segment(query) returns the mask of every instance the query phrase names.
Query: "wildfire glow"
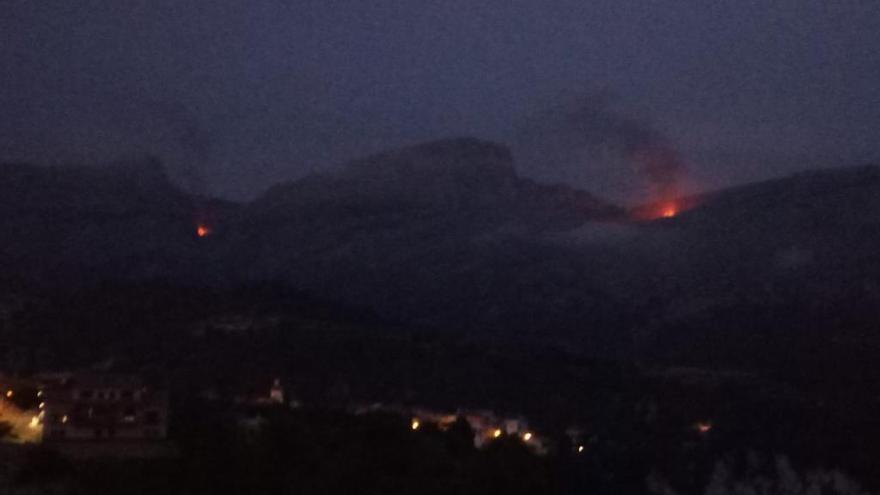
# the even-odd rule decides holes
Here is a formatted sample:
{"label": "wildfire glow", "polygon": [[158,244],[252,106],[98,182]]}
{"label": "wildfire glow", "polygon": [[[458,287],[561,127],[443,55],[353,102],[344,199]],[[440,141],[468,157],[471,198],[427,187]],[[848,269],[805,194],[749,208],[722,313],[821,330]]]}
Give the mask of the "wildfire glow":
{"label": "wildfire glow", "polygon": [[640,206],[631,211],[631,218],[636,221],[650,221],[676,218],[687,211],[699,205],[696,198],[691,197],[683,198],[673,198],[671,197]]}
{"label": "wildfire glow", "polygon": [[663,207],[659,215],[663,218],[671,218],[675,217],[678,213],[678,207],[674,204],[668,204]]}
{"label": "wildfire glow", "polygon": [[196,229],[196,233],[198,237],[203,238],[208,236],[211,232],[210,228],[204,225],[198,225]]}

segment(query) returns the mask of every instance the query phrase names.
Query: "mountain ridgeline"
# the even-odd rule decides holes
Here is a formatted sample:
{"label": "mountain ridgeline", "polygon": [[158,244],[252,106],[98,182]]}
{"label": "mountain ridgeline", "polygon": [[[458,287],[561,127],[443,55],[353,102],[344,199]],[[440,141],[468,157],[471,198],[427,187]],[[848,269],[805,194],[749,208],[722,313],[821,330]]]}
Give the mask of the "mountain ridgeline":
{"label": "mountain ridgeline", "polygon": [[[415,325],[464,330],[489,338],[518,339],[600,356],[634,356],[720,366],[775,366],[785,350],[798,349],[811,359],[823,348],[867,357],[880,342],[872,325],[880,315],[880,168],[864,167],[811,172],[685,199],[690,208],[675,217],[651,221],[634,220],[626,210],[569,186],[540,184],[517,175],[510,153],[504,147],[472,139],[451,139],[395,150],[355,161],[338,171],[278,185],[248,204],[235,204],[186,195],[167,180],[156,162],[96,168],[0,165],[0,266],[6,279],[32,286],[87,286],[102,280],[164,280],[183,285],[224,287],[266,281],[279,282],[328,300],[369,308],[386,318]],[[205,236],[196,235],[199,224],[208,229]]]}

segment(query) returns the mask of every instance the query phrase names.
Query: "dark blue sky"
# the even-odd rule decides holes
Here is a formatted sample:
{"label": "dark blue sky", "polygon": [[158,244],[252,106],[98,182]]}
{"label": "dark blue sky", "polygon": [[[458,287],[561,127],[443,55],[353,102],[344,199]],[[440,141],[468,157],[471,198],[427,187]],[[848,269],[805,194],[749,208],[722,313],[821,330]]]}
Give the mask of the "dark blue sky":
{"label": "dark blue sky", "polygon": [[[819,166],[839,166],[880,159],[880,2],[847,0],[712,1],[526,0],[365,1],[361,0],[0,0],[0,159],[44,162],[101,161],[124,155],[151,153],[161,156],[181,176],[202,175],[210,192],[239,197],[252,195],[276,181],[294,178],[382,148],[453,135],[473,135],[516,145],[536,117],[550,118],[576,96],[601,95],[603,108],[654,129],[677,147],[691,172],[691,182],[708,188]],[[635,181],[631,166],[592,145],[558,154],[522,153],[521,172],[546,180],[564,180],[616,199],[632,197]]]}

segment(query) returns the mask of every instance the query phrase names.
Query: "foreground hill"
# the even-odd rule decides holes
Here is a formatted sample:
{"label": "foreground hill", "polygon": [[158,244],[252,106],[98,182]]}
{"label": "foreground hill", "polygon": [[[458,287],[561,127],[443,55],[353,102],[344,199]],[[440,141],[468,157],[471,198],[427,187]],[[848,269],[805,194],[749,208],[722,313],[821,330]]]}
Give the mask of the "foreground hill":
{"label": "foreground hill", "polygon": [[[384,317],[421,324],[522,337],[583,346],[602,353],[616,353],[628,347],[624,310],[603,292],[581,255],[544,238],[590,222],[605,222],[622,216],[621,209],[567,186],[547,186],[516,176],[509,151],[500,146],[472,139],[451,139],[392,151],[353,162],[337,173],[310,177],[274,188],[244,207],[203,201],[175,189],[155,163],[123,164],[106,167],[40,167],[7,164],[0,168],[0,230],[8,240],[0,251],[5,278],[20,278],[42,286],[86,286],[102,280],[167,279],[183,285],[226,285],[275,280],[344,303],[373,308]],[[197,225],[206,226],[206,237],[197,236]]]}
{"label": "foreground hill", "polygon": [[335,175],[315,176],[275,188],[243,210],[240,222],[229,237],[228,258],[245,279],[280,279],[322,296],[370,306],[386,317],[425,324],[501,333],[507,337],[539,335],[551,342],[556,337],[568,342],[573,338],[603,351],[619,350],[627,340],[622,309],[602,291],[580,255],[543,239],[545,234],[567,230],[592,221],[607,221],[620,215],[620,210],[583,192],[563,186],[544,186],[516,176],[509,151],[496,145],[467,138],[425,144],[370,157],[353,163]]}
{"label": "foreground hill", "polygon": [[880,315],[880,258],[876,255],[880,240],[880,167],[866,167],[808,172],[786,178],[734,188],[698,198],[699,206],[671,220],[647,224],[633,243],[621,249],[627,258],[649,260],[631,275],[632,287],[656,302],[641,333],[646,348],[671,358],[695,360],[703,363],[797,367],[810,360],[835,360],[857,351],[874,356],[880,349],[880,338],[875,327]]}
{"label": "foreground hill", "polygon": [[59,285],[82,285],[107,277],[130,278],[152,278],[193,272],[191,259],[195,258],[196,240],[193,231],[194,200],[170,184],[158,163],[145,162],[102,167],[43,167],[10,164],[0,165],[0,236],[4,241],[0,246],[0,267],[5,277],[17,276],[38,284]]}

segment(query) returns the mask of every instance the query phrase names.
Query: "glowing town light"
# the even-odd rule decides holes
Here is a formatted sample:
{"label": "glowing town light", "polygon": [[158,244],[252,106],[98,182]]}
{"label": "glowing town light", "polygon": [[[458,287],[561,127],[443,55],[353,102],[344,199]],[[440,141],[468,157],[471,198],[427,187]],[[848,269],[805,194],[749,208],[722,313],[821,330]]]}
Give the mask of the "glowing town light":
{"label": "glowing town light", "polygon": [[45,402],[40,402],[38,406],[39,409],[44,409],[45,407]]}
{"label": "glowing town light", "polygon": [[701,434],[705,434],[711,431],[712,427],[712,424],[708,422],[700,422],[695,425],[696,430]]}
{"label": "glowing town light", "polygon": [[502,430],[500,429],[495,429],[492,433],[493,438],[499,438],[502,434]]}
{"label": "glowing town light", "polygon": [[39,420],[38,416],[33,416],[30,421],[29,423],[29,427],[33,429],[35,429],[39,427]]}
{"label": "glowing town light", "polygon": [[579,454],[584,452],[584,447],[583,445],[579,445],[577,448],[577,451]]}
{"label": "glowing town light", "polygon": [[6,395],[6,398],[12,398],[14,394],[13,390],[8,390],[5,395]]}
{"label": "glowing town light", "polygon": [[204,238],[211,234],[211,230],[208,226],[204,225],[198,225],[196,229],[196,233],[198,237],[203,238]]}
{"label": "glowing town light", "polygon": [[420,421],[417,419],[413,419],[411,423],[411,429],[414,431],[419,429],[420,425]]}
{"label": "glowing town light", "polygon": [[531,440],[532,438],[532,433],[528,432],[525,432],[523,436],[523,440],[527,442]]}
{"label": "glowing town light", "polygon": [[68,421],[68,417],[67,415],[63,415],[61,419],[62,424],[63,423],[67,423]]}
{"label": "glowing town light", "polygon": [[42,397],[43,395],[43,391],[41,390],[40,389],[37,393],[37,397]]}

